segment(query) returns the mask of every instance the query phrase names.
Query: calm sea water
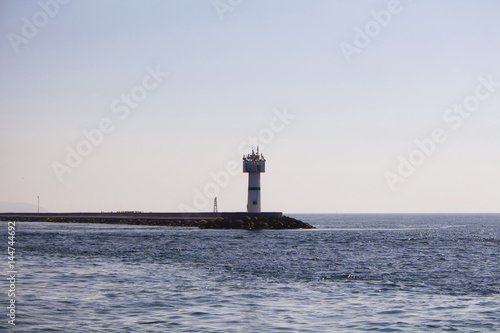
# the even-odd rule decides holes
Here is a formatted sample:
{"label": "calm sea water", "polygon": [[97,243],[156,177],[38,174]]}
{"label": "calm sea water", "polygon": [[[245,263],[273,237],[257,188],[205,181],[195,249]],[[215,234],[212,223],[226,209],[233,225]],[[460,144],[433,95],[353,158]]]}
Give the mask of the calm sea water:
{"label": "calm sea water", "polygon": [[[2,278],[2,316],[0,330],[18,332],[359,332],[370,331],[395,332],[500,332],[500,215],[291,215],[317,226],[314,230],[251,231],[237,230],[202,230],[190,228],[122,226],[79,224],[16,223],[17,278],[16,283],[17,320],[15,328],[7,324],[7,282]],[[1,223],[0,238],[7,244],[7,225]]]}

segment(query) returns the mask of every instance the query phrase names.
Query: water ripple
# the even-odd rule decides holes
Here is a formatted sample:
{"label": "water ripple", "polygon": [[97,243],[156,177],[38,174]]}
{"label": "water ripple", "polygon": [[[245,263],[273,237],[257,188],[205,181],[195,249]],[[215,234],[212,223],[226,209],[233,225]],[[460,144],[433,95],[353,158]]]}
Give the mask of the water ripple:
{"label": "water ripple", "polygon": [[[320,228],[313,230],[280,230],[250,232],[242,230],[204,230],[180,228],[34,223],[20,223],[18,250],[18,331],[41,332],[347,332],[380,331],[385,332],[468,331],[493,332],[500,331],[499,317],[500,271],[500,224],[498,215],[481,216],[409,215],[308,215],[299,217]],[[0,330],[6,329],[5,323],[0,323]],[[0,235],[7,237],[4,229]]]}

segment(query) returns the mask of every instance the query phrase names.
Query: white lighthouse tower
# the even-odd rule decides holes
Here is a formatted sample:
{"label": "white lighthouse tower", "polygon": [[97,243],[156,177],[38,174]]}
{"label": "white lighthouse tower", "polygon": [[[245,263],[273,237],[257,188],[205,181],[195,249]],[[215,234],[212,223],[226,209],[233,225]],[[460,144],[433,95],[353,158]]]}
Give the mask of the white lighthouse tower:
{"label": "white lighthouse tower", "polygon": [[248,197],[247,210],[250,213],[261,213],[261,196],[260,177],[260,173],[265,171],[265,160],[262,154],[259,155],[259,149],[257,146],[257,153],[252,148],[252,154],[244,155],[243,158],[243,172],[249,173]]}

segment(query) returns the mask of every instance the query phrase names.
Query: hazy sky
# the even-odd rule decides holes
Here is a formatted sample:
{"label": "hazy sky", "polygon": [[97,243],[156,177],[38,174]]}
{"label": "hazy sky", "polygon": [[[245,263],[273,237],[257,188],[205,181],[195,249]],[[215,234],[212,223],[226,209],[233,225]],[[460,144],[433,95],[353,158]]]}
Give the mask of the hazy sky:
{"label": "hazy sky", "polygon": [[242,173],[241,154],[250,152],[251,145],[259,143],[267,160],[266,171],[261,178],[263,210],[289,213],[448,212],[500,212],[500,21],[500,1],[367,1],[243,0],[149,1],[55,0],[27,1],[0,1],[0,149],[1,155],[0,202],[38,202],[48,211],[178,211],[184,208],[210,212],[215,194],[221,211],[242,211],[246,209],[248,175]]}

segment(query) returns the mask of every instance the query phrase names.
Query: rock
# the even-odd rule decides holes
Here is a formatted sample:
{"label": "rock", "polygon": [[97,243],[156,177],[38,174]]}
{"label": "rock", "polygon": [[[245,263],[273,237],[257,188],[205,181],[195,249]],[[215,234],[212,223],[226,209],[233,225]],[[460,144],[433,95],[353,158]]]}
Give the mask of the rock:
{"label": "rock", "polygon": [[245,216],[240,219],[222,218],[206,221],[204,220],[199,223],[198,227],[202,229],[245,229],[249,230],[260,229],[309,229],[314,227],[306,223],[286,216],[279,218],[260,218],[256,216],[253,217]]}
{"label": "rock", "polygon": [[241,229],[245,228],[244,227],[244,221],[242,219],[238,219],[233,222],[234,226],[234,228]]}

